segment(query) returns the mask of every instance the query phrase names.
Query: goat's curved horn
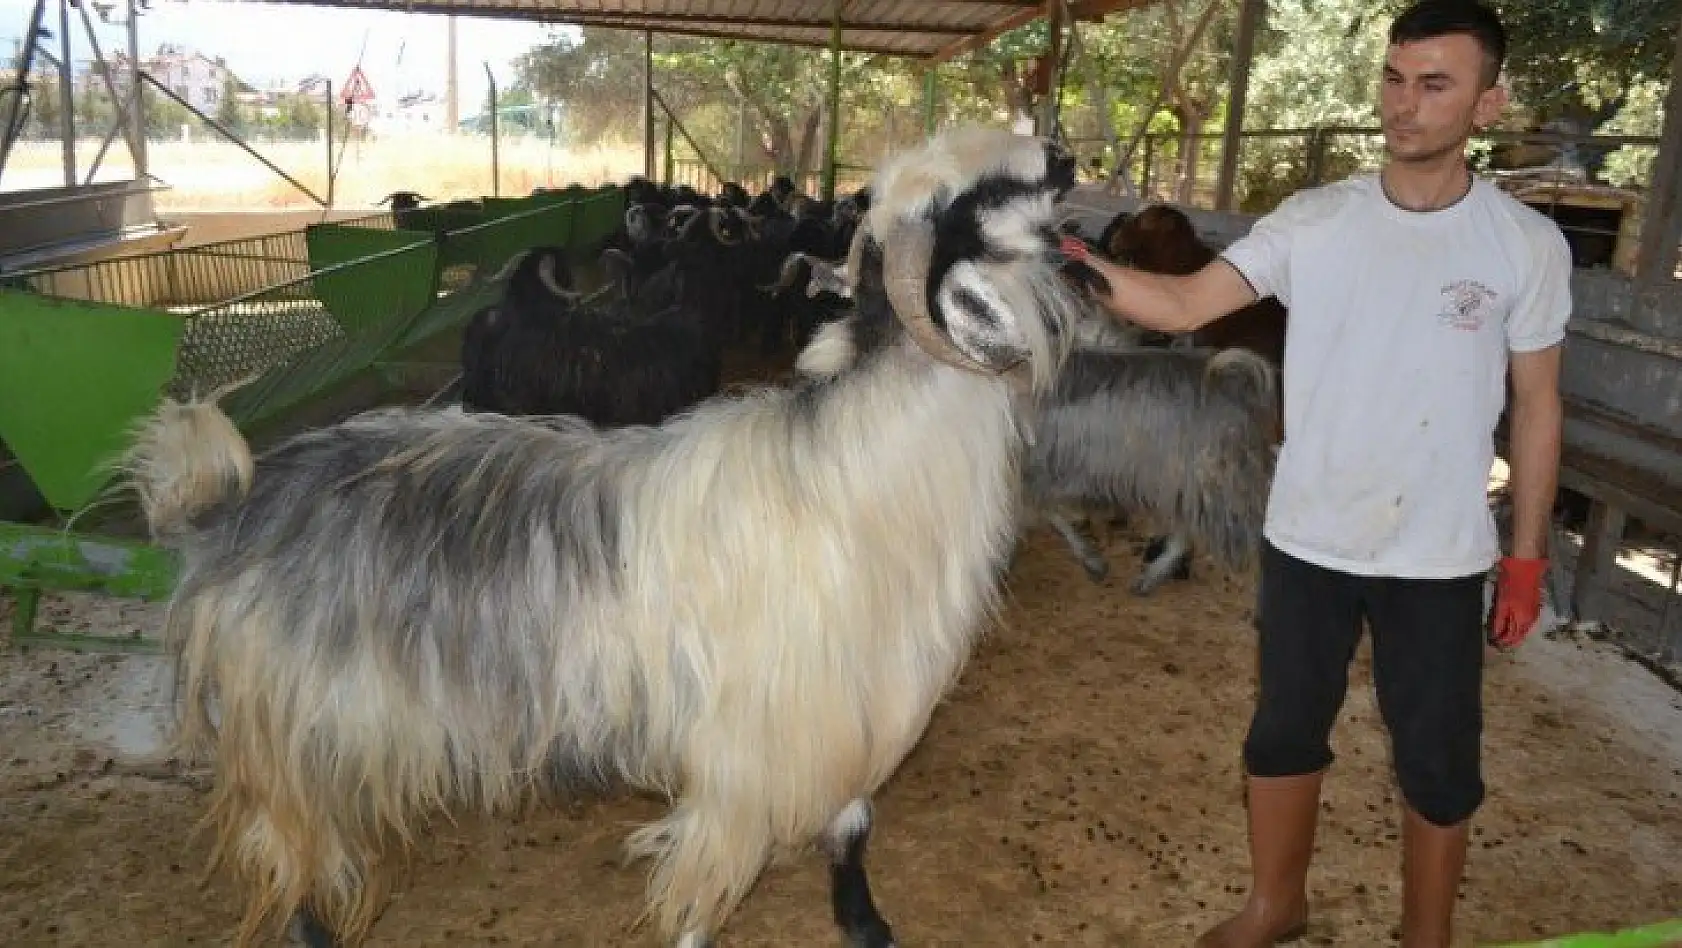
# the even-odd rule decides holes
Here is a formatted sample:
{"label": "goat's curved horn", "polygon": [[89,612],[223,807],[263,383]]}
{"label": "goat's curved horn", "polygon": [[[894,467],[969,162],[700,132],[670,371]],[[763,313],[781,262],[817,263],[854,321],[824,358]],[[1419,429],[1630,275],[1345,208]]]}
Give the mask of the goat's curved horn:
{"label": "goat's curved horn", "polygon": [[756,285],[756,289],[769,294],[779,294],[793,287],[798,278],[799,265],[805,256],[799,252],[794,252],[787,256],[780,267],[778,279],[771,284],[763,285]]}
{"label": "goat's curved horn", "polygon": [[575,302],[580,295],[561,285],[557,271],[558,261],[553,253],[545,253],[539,262],[538,273],[540,279],[547,290],[553,295],[565,299],[569,302]]}
{"label": "goat's curved horn", "polygon": [[715,239],[723,246],[734,246],[739,243],[738,239],[727,238],[721,227],[724,216],[723,210],[716,208],[708,208],[709,227]]}
{"label": "goat's curved horn", "polygon": [[[1004,378],[1020,389],[1031,385],[1031,366],[1026,359],[1009,366],[997,368],[976,360],[957,348],[949,336],[935,325],[927,305],[926,281],[934,243],[933,229],[925,222],[900,221],[890,225],[885,240],[879,241],[884,248],[883,275],[885,292],[897,317],[915,343],[931,358],[953,367],[984,375]],[[853,274],[860,243],[856,240],[848,259],[849,275]]]}
{"label": "goat's curved horn", "polygon": [[927,304],[926,281],[934,243],[934,234],[928,224],[920,222],[895,222],[880,242],[883,248],[883,278],[886,295],[898,319],[916,344],[929,356],[951,366],[983,374],[995,374],[995,370],[961,352],[934,323]]}

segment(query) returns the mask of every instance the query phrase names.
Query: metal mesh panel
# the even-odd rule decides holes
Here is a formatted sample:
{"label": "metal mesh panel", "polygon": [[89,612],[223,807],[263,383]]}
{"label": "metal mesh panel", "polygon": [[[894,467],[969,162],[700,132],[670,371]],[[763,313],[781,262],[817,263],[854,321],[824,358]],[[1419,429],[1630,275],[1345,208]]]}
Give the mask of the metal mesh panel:
{"label": "metal mesh panel", "polygon": [[219,242],[195,247],[21,272],[0,278],[7,286],[55,297],[136,307],[177,309],[214,303],[301,278],[310,271],[302,230],[279,234]]}
{"label": "metal mesh panel", "polygon": [[[432,280],[437,250],[425,241],[314,271],[304,278],[198,311],[189,316],[169,393],[178,397],[236,383],[249,383],[226,403],[238,422],[274,413],[364,368],[433,302]],[[357,292],[354,320],[329,309],[322,296],[343,304],[349,292]],[[321,292],[329,285],[335,289],[331,295]]]}
{"label": "metal mesh panel", "polygon": [[295,298],[295,294],[309,293],[309,278],[246,298],[194,313],[187,320],[177,361],[177,371],[168,388],[171,397],[203,396],[215,388],[255,377],[302,352],[346,335],[318,299]]}
{"label": "metal mesh panel", "polygon": [[333,222],[341,225],[381,230],[395,230],[396,226],[394,213],[390,211],[340,220]]}

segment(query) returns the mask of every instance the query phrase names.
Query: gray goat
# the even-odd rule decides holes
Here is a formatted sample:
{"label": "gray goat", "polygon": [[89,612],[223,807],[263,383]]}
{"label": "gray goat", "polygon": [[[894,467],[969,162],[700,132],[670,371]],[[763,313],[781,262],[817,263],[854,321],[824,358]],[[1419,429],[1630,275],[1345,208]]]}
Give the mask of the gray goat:
{"label": "gray goat", "polygon": [[[1108,577],[1108,561],[1076,524],[1091,510],[1147,514],[1165,529],[1167,541],[1147,554],[1147,565],[1131,586],[1133,593],[1147,596],[1182,568],[1190,549],[1203,548],[1223,567],[1236,571],[1248,567],[1258,544],[1275,454],[1271,438],[1275,374],[1269,362],[1247,350],[1142,347],[1130,344],[1131,335],[1102,316],[1089,313],[1075,326],[1075,345],[1055,386],[1035,404],[1022,488],[1027,505],[1062,537],[1094,582]],[[864,349],[851,316],[826,325],[801,354],[796,372],[817,378],[846,368]]]}

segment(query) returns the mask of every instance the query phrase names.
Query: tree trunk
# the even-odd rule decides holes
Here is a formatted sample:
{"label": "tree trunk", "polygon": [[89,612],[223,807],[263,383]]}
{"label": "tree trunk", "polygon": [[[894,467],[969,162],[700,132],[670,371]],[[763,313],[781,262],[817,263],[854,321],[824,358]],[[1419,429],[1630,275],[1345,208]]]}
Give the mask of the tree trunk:
{"label": "tree trunk", "polygon": [[1180,181],[1177,201],[1184,206],[1191,206],[1194,199],[1201,148],[1199,136],[1206,121],[1199,108],[1182,106],[1176,110],[1181,125],[1180,160]]}
{"label": "tree trunk", "polygon": [[821,103],[808,109],[804,122],[800,143],[794,168],[794,175],[798,189],[799,183],[811,170],[817,144],[823,132],[826,107]]}
{"label": "tree trunk", "polygon": [[[1118,159],[1118,172],[1125,174],[1132,162],[1134,155],[1147,132],[1151,119],[1170,99],[1171,94],[1178,88],[1179,77],[1221,4],[1221,0],[1207,0],[1200,16],[1190,33],[1178,47],[1164,70],[1161,85],[1156,98],[1146,110],[1125,149]],[[1176,11],[1171,7],[1170,16]]]}
{"label": "tree trunk", "polygon": [[1014,60],[1005,60],[1000,67],[1000,84],[1004,99],[1011,113],[1011,120],[1013,124],[1024,119],[1032,120],[1034,112],[1034,96],[1025,79],[1020,73]]}
{"label": "tree trunk", "polygon": [[766,126],[766,132],[762,139],[762,154],[778,173],[787,173],[794,150],[792,138],[787,120],[781,116],[772,114],[757,106],[755,106]]}

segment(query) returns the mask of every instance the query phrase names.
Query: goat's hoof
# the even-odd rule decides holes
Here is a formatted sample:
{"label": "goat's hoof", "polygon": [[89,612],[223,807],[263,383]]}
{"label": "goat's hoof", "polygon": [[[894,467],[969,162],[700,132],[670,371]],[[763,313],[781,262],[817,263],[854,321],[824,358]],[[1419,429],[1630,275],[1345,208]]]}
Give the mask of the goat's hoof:
{"label": "goat's hoof", "polygon": [[1089,580],[1096,584],[1103,584],[1107,579],[1109,572],[1108,563],[1100,560],[1083,562],[1083,569]]}
{"label": "goat's hoof", "polygon": [[1130,590],[1136,597],[1149,597],[1160,585],[1160,580],[1141,577],[1130,584]]}

